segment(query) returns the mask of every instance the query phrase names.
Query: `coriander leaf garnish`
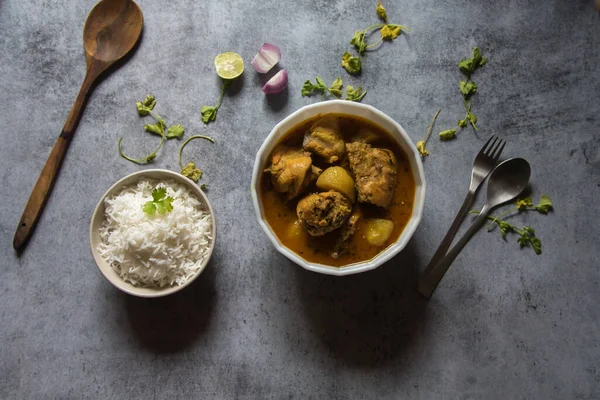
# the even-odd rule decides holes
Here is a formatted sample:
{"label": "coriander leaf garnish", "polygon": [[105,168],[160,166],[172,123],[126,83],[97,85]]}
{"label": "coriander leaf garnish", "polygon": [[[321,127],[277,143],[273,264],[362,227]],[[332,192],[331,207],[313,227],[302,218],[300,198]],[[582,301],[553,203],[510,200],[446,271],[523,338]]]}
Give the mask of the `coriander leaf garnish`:
{"label": "coriander leaf garnish", "polygon": [[344,100],[346,100],[360,102],[362,99],[367,93],[367,91],[362,89],[360,86],[355,89],[352,85],[348,85],[346,90],[347,92],[346,96]]}
{"label": "coriander leaf garnish", "polygon": [[166,197],[166,188],[162,187],[157,187],[152,192],[152,199],[144,204],[142,210],[151,217],[157,212],[160,214],[164,214],[173,210],[172,202],[175,200],[171,197]]}
{"label": "coriander leaf garnish", "polygon": [[[492,230],[495,224],[498,226],[502,239],[506,240],[508,233],[515,233],[519,234],[517,241],[521,248],[526,247],[531,247],[537,255],[541,254],[542,250],[541,240],[535,234],[535,230],[529,226],[525,226],[521,228],[511,224],[504,219],[512,214],[531,211],[535,211],[546,215],[552,208],[552,202],[548,195],[542,194],[538,204],[534,206],[531,197],[518,198],[515,202],[515,208],[509,210],[502,213],[497,216],[488,216],[487,219],[491,220],[488,231]],[[474,210],[469,212],[475,214],[479,214],[479,211]]]}
{"label": "coriander leaf garnish", "polygon": [[342,92],[343,82],[341,78],[336,78],[338,79],[335,79],[331,86],[329,88],[329,92],[333,95],[337,97],[341,97],[342,96]]}
{"label": "coriander leaf garnish", "polygon": [[543,214],[547,214],[549,211],[553,209],[553,207],[551,199],[550,199],[548,195],[542,194],[539,202],[535,207],[536,211]]}
{"label": "coriander leaf garnish", "polygon": [[192,160],[192,162],[189,162],[186,166],[181,169],[181,174],[196,182],[200,179],[203,173],[199,168],[196,168],[195,164]]}
{"label": "coriander leaf garnish", "polygon": [[460,85],[459,85],[461,93],[462,93],[464,98],[467,99],[472,95],[476,93],[477,89],[477,87],[476,83],[472,81],[468,82],[464,81],[460,81]]}
{"label": "coriander leaf garnish", "polygon": [[[395,24],[389,24],[386,10],[379,0],[376,7],[376,14],[384,23],[375,24],[368,27],[363,30],[356,30],[350,42],[354,47],[357,53],[357,57],[347,52],[344,53],[341,65],[347,72],[353,75],[361,74],[362,66],[361,56],[368,50],[378,46],[383,40],[390,41],[394,40],[401,34],[402,30],[409,32],[408,27]],[[380,39],[373,44],[367,44],[366,40],[369,35],[378,30],[380,31]]]}
{"label": "coriander leaf garnish", "polygon": [[478,88],[475,82],[471,80],[471,75],[478,69],[486,64],[487,60],[481,53],[478,47],[474,47],[473,52],[473,56],[474,57],[459,61],[459,68],[462,73],[465,74],[467,79],[465,81],[461,80],[459,86],[459,88],[463,97],[463,102],[466,112],[465,118],[458,120],[457,125],[461,128],[465,128],[470,123],[475,130],[479,130],[476,125],[477,121],[476,115],[471,112],[472,102],[471,97],[477,92]]}
{"label": "coriander leaf garnish", "polygon": [[431,121],[427,129],[426,134],[424,140],[420,141],[416,143],[416,147],[419,152],[420,153],[422,158],[429,155],[429,153],[425,146],[426,146],[428,140],[433,130],[433,127],[437,118],[441,111],[441,109],[438,109]]}
{"label": "coriander leaf garnish", "polygon": [[150,115],[156,120],[156,124],[145,124],[144,127],[145,131],[161,137],[161,140],[156,150],[144,158],[135,159],[123,153],[121,146],[122,138],[118,139],[118,146],[119,154],[124,158],[132,162],[140,164],[146,164],[153,161],[158,151],[162,146],[166,139],[177,138],[181,138],[184,132],[184,127],[178,124],[169,127],[166,136],[165,131],[167,125],[164,119],[153,112],[153,110],[157,103],[156,98],[150,94],[145,97],[144,101],[136,101],[136,108],[139,115],[143,117]]}
{"label": "coriander leaf garnish", "polygon": [[446,130],[440,132],[439,135],[440,139],[443,140],[449,140],[454,138],[456,133],[456,129],[454,128]]}
{"label": "coriander leaf garnish", "polygon": [[202,177],[202,171],[198,168],[196,166],[194,162],[189,162],[184,168],[182,161],[182,153],[183,149],[191,140],[198,139],[204,139],[214,143],[214,139],[210,137],[202,135],[194,135],[185,140],[180,147],[178,155],[178,159],[181,171],[181,174],[196,182]]}
{"label": "coriander leaf garnish", "polygon": [[344,69],[349,73],[355,75],[361,73],[361,61],[360,57],[356,57],[352,55],[346,51],[343,56],[341,64]]}
{"label": "coriander leaf garnish", "polygon": [[526,198],[521,198],[517,199],[515,203],[517,211],[518,210],[524,210],[528,207],[531,207],[533,204],[531,197],[524,197]]}
{"label": "coriander leaf garnish", "polygon": [[155,134],[159,136],[163,136],[164,134],[164,129],[163,125],[159,122],[155,123],[157,124],[148,124],[144,125],[144,127],[145,131],[151,133]]}
{"label": "coriander leaf garnish", "polygon": [[[355,31],[355,33],[350,42],[350,44],[354,45],[354,46],[360,56],[366,49],[367,46],[365,42],[366,30],[364,31]],[[369,28],[373,29],[373,26]]]}
{"label": "coriander leaf garnish", "polygon": [[386,10],[380,1],[379,0],[376,7],[376,11],[379,18],[383,20],[383,22],[388,23]]}
{"label": "coriander leaf garnish", "polygon": [[177,125],[173,125],[168,128],[167,133],[167,139],[170,139],[175,138],[180,139],[184,135],[185,129],[182,125],[178,124]]}
{"label": "coriander leaf garnish", "polygon": [[146,116],[153,110],[155,105],[156,105],[156,100],[154,96],[150,94],[145,97],[145,98],[143,102],[139,101],[136,102],[136,107],[139,115],[142,116]]}
{"label": "coriander leaf garnish", "polygon": [[[316,77],[316,82],[314,85],[310,80],[306,80],[301,90],[302,96],[310,96],[316,93],[320,93],[324,99],[328,93],[335,98],[342,99],[343,93],[343,82],[341,78],[335,79],[331,86],[327,86],[320,77]],[[346,96],[343,100],[356,101],[361,101],[368,91],[363,91],[362,87],[355,88],[349,85],[346,89]]]}
{"label": "coriander leaf garnish", "polygon": [[397,38],[401,33],[401,29],[403,29],[403,28],[408,31],[408,28],[400,25],[387,24],[381,28],[380,33],[382,39],[385,40],[391,41]]}
{"label": "coriander leaf garnish", "polygon": [[227,88],[231,82],[231,80],[227,80],[223,79],[220,95],[216,106],[203,106],[200,111],[201,113],[201,118],[203,123],[207,124],[210,122],[215,121],[218,109],[221,105],[224,94]]}

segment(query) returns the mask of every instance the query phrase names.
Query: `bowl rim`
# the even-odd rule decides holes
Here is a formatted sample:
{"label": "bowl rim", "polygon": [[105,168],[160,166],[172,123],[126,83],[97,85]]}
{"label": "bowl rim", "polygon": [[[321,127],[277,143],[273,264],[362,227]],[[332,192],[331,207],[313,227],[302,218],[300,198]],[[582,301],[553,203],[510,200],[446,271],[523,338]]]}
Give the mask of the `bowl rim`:
{"label": "bowl rim", "polygon": [[[216,242],[217,235],[215,215],[213,208],[207,196],[197,184],[188,178],[176,172],[165,169],[155,168],[157,169],[147,169],[134,172],[123,177],[117,181],[106,190],[98,202],[95,208],[90,222],[89,235],[90,249],[94,260],[102,275],[116,288],[128,294],[139,297],[150,298],[163,297],[177,292],[184,289],[197,279],[205,269],[211,259]],[[182,285],[172,286],[162,289],[142,288],[138,288],[120,278],[118,275],[109,274],[104,268],[113,270],[94,247],[94,243],[93,236],[95,232],[95,222],[100,212],[104,213],[104,201],[108,195],[125,186],[123,182],[136,179],[138,181],[148,174],[156,174],[165,176],[161,179],[172,179],[186,186],[204,202],[211,217],[211,231],[213,237],[209,246],[207,257],[198,270],[191,278]],[[147,176],[147,179],[162,180],[154,176]],[[102,267],[100,263],[106,264],[106,267]],[[103,215],[100,221],[105,220]]]}
{"label": "bowl rim", "polygon": [[[370,105],[342,100],[330,100],[304,106],[287,116],[274,127],[264,140],[257,153],[252,174],[251,191],[255,214],[259,224],[277,251],[301,267],[314,272],[337,276],[343,276],[373,270],[388,261],[404,249],[414,234],[423,216],[426,193],[426,184],[424,170],[421,158],[411,139],[401,125],[383,112]],[[399,143],[409,158],[413,157],[416,171],[412,162],[413,176],[418,177],[421,182],[416,188],[411,218],[397,240],[374,257],[368,260],[339,267],[328,266],[324,264],[309,262],[282,244],[262,215],[258,189],[262,175],[262,166],[261,159],[272,143],[277,133],[292,120],[299,119],[292,125],[296,126],[307,118],[298,118],[308,111],[315,114],[311,118],[319,114],[319,109],[332,107],[338,105],[347,108],[348,112],[340,111],[323,111],[323,114],[331,113],[352,114],[352,109],[361,109],[369,111],[388,124],[392,125],[408,146],[403,146]],[[372,122],[381,125],[377,120]]]}

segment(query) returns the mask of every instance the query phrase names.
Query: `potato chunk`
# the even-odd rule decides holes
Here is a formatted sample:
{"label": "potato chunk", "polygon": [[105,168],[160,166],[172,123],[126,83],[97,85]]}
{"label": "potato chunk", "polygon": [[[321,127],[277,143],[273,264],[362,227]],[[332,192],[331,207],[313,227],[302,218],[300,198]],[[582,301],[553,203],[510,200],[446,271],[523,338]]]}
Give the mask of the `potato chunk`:
{"label": "potato chunk", "polygon": [[338,166],[334,166],[323,171],[317,180],[316,185],[318,189],[325,191],[334,190],[346,196],[350,201],[355,202],[355,196],[354,181],[348,172],[343,168]]}
{"label": "potato chunk", "polygon": [[385,244],[388,240],[393,232],[394,226],[393,221],[382,219],[370,219],[366,221],[366,238],[370,245],[375,246],[381,246]]}

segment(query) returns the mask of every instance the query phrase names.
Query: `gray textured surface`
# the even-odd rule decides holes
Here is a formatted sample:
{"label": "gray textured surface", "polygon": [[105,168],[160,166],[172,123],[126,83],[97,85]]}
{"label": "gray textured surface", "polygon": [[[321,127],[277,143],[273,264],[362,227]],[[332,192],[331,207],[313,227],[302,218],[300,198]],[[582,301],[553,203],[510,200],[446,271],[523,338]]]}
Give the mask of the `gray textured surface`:
{"label": "gray textured surface", "polygon": [[[51,199],[26,252],[18,259],[10,246],[20,214],[73,101],[85,72],[80,30],[93,1],[0,0],[0,117],[2,121],[0,239],[0,398],[425,398],[600,398],[600,298],[598,198],[600,194],[600,17],[591,0],[509,1],[496,2],[413,0],[386,3],[392,20],[411,26],[412,33],[368,56],[362,79],[348,78],[337,63],[355,29],[374,23],[373,2],[347,0],[294,2],[290,0],[142,2],[146,30],[140,48],[130,61],[102,82],[92,94]],[[434,110],[444,108],[436,128],[450,128],[462,114],[456,62],[478,44],[489,58],[489,64],[475,78],[481,88],[473,104],[480,121],[480,135],[466,131],[455,141],[443,144],[433,137],[425,167],[429,190],[424,218],[407,250],[374,272],[340,279],[302,271],[276,252],[256,223],[248,187],[254,155],[273,125],[297,108],[318,100],[300,97],[301,82],[318,74],[330,82],[337,76],[370,89],[365,100],[400,122],[415,141],[420,139]],[[116,143],[120,136],[130,153],[139,154],[154,147],[156,139],[145,136],[132,104],[150,91],[158,97],[157,112],[195,132],[214,135],[217,144],[194,143],[186,153],[203,167],[218,220],[219,240],[210,266],[191,288],[163,300],[139,300],[116,291],[99,273],[88,250],[88,222],[98,198],[117,178],[141,168],[118,157]],[[532,164],[534,197],[545,191],[554,199],[557,211],[546,217],[534,215],[515,218],[516,223],[532,223],[544,243],[543,256],[502,241],[497,233],[480,232],[461,254],[432,300],[427,303],[414,294],[415,277],[428,261],[462,200],[473,155],[492,132],[509,140],[505,155],[526,157]],[[249,61],[264,40],[280,45],[290,77],[289,93],[271,101],[265,98]],[[216,102],[219,89],[213,68],[213,56],[231,50],[242,54],[248,66],[241,82],[226,97],[216,122],[205,128],[199,120],[199,106]],[[176,169],[176,143],[167,143],[153,165]]]}

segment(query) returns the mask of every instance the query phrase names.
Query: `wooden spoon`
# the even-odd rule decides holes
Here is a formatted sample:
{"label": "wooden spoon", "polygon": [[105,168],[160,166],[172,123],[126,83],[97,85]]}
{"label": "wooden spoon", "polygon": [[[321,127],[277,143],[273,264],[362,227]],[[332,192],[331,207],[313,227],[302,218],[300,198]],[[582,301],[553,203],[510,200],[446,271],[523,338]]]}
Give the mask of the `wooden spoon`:
{"label": "wooden spoon", "polygon": [[31,236],[50,194],[59,170],[74,134],[90,90],[100,74],[108,69],[112,64],[121,59],[133,49],[141,35],[143,23],[142,13],[138,5],[132,0],[103,0],[96,4],[86,19],[83,35],[87,69],[84,80],[61,133],[56,142],[31,194],[16,231],[13,242],[13,246],[18,253],[23,250]]}

